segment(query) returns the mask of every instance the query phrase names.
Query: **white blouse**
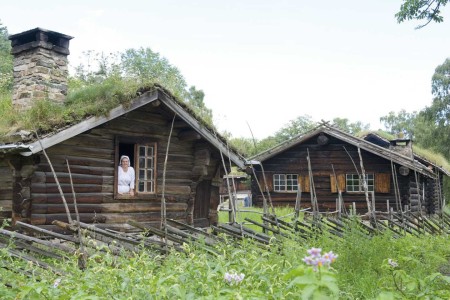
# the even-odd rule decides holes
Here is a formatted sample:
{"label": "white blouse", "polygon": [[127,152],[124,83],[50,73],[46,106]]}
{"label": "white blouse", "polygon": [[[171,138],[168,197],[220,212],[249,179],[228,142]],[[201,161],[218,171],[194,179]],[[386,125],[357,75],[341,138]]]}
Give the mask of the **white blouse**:
{"label": "white blouse", "polygon": [[118,168],[118,193],[129,193],[131,189],[134,189],[135,185],[135,171],[133,167],[128,167],[128,171],[127,169],[126,173],[120,165]]}

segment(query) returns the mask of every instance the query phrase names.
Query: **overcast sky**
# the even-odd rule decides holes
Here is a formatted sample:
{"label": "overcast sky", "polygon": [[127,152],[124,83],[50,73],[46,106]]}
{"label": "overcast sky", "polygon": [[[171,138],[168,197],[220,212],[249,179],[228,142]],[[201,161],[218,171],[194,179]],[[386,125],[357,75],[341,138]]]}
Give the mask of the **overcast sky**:
{"label": "overcast sky", "polygon": [[371,124],[372,129],[382,128],[378,119],[392,111],[404,109],[408,111],[420,110],[431,104],[431,78],[436,67],[450,57],[450,8],[444,7],[444,23],[436,24],[432,23],[420,30],[415,30],[416,22],[397,23],[394,16],[401,4],[401,0],[326,0],[322,1],[290,0],[231,0],[223,1],[205,0],[91,1],[83,0],[71,1],[21,0],[2,2],[0,9],[0,19],[11,35],[40,27],[72,36],[69,60],[72,65],[78,65],[83,51],[94,50],[109,53],[132,48],[148,47],[165,57],[180,70],[189,85],[194,85],[206,93],[205,104],[213,110],[215,121],[221,131],[231,132],[234,137],[250,137],[249,124],[256,138],[260,139],[273,134],[291,120],[303,115],[310,115],[314,121],[329,120],[338,117]]}

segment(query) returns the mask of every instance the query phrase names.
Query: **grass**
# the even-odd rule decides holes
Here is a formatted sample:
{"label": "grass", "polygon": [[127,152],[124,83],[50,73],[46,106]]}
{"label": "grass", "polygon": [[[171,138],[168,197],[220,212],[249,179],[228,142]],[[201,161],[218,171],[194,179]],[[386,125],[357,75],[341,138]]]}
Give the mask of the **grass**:
{"label": "grass", "polygon": [[7,92],[0,93],[0,114],[2,117],[0,120],[0,136],[4,136],[8,134],[22,130],[46,132],[77,122],[89,116],[106,114],[111,109],[121,104],[127,104],[136,96],[136,92],[138,88],[135,83],[111,77],[100,83],[94,84],[87,86],[82,86],[70,90],[64,105],[59,105],[47,100],[42,100],[36,101],[32,107],[28,110],[19,114],[13,109],[11,102],[11,94]]}
{"label": "grass", "polygon": [[[278,243],[262,247],[247,239],[239,243],[231,240],[217,245],[215,256],[192,244],[184,244],[184,252],[174,251],[165,256],[145,250],[133,255],[113,256],[108,252],[93,252],[88,261],[88,267],[85,271],[78,270],[76,257],[62,261],[47,260],[68,274],[59,276],[28,263],[17,260],[7,254],[6,248],[0,249],[0,293],[3,299],[286,299],[435,299],[448,299],[450,295],[450,277],[441,276],[438,271],[450,270],[450,241],[447,235],[395,238],[388,233],[370,237],[350,228],[341,239],[325,234],[314,236],[300,243],[291,239],[280,239]],[[306,250],[312,247],[322,248],[324,252],[332,251],[339,256],[330,270],[324,269],[315,273],[301,260],[307,255]],[[231,284],[224,280],[225,273],[245,274],[241,283]],[[277,208],[276,213],[280,215],[292,213],[290,208]],[[394,260],[398,267],[389,266],[389,259]],[[61,281],[55,288],[56,279]],[[25,276],[26,271],[32,276]]]}

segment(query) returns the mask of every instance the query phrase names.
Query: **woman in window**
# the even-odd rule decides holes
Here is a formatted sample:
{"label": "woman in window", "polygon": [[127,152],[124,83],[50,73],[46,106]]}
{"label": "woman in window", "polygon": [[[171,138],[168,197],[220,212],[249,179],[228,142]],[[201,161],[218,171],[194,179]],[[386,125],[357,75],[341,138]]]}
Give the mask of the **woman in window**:
{"label": "woman in window", "polygon": [[120,159],[120,164],[118,170],[118,193],[121,194],[129,194],[134,197],[135,179],[135,172],[134,168],[130,166],[130,160],[128,156],[124,155],[122,155]]}

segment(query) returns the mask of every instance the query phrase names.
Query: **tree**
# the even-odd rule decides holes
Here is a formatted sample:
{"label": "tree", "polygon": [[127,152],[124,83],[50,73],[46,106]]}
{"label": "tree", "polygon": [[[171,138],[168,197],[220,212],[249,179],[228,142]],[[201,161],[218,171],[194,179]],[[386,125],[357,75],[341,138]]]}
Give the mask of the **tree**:
{"label": "tree", "polygon": [[76,88],[93,84],[98,83],[104,82],[108,78],[113,77],[120,78],[121,76],[120,66],[118,60],[117,53],[113,53],[107,54],[95,52],[94,50],[88,50],[82,52],[84,59],[79,65],[74,68],[75,74],[69,78],[69,83],[71,88]]}
{"label": "tree", "polygon": [[432,78],[432,93],[434,97],[431,106],[427,107],[421,112],[422,122],[425,122],[431,134],[424,141],[425,144],[434,144],[433,148],[444,155],[448,159],[450,159],[450,147],[449,149],[450,141],[450,60],[448,57],[443,64],[438,66],[435,70],[435,72]]}
{"label": "tree", "polygon": [[121,69],[126,77],[130,77],[138,81],[143,85],[147,84],[158,83],[165,87],[175,95],[181,99],[186,99],[187,93],[186,89],[187,85],[185,79],[177,68],[169,63],[169,61],[165,58],[160,56],[159,53],[153,51],[149,48],[142,48],[138,49],[129,49],[121,54]]}
{"label": "tree", "polygon": [[403,109],[396,114],[396,113],[392,111],[387,115],[380,118],[380,122],[382,122],[387,131],[392,134],[397,136],[401,136],[412,139],[415,139],[415,134],[417,122],[418,112],[414,111],[410,113]]}
{"label": "tree", "polygon": [[254,142],[252,138],[249,138],[239,137],[237,138],[230,138],[229,140],[231,145],[237,150],[245,156],[248,157],[253,155],[257,153],[256,147]]}
{"label": "tree", "polygon": [[206,107],[205,102],[204,104],[204,99],[205,93],[201,90],[197,90],[195,86],[191,86],[187,95],[187,101],[189,105],[194,111],[197,115],[201,117],[205,122],[212,126],[213,126],[213,117],[212,110]]}
{"label": "tree", "polygon": [[355,122],[351,124],[347,118],[334,118],[332,122],[333,125],[341,130],[354,135],[355,134],[362,131],[367,130],[369,130],[370,126],[369,124],[365,124],[360,121]]}
{"label": "tree", "polygon": [[181,100],[187,103],[194,113],[209,125],[214,126],[212,109],[207,108],[204,102],[205,93],[201,90],[197,90],[195,86],[191,86],[187,91],[187,84],[184,78],[178,69],[174,66],[170,64],[168,60],[149,48],[141,48],[139,49],[129,49],[122,53],[109,53],[111,54],[98,53],[92,50],[84,51],[84,62],[79,65],[75,68],[75,75],[70,78],[70,86],[74,88],[102,82],[108,79],[127,80],[131,80],[138,83],[142,86],[150,85],[156,83],[161,85]]}
{"label": "tree", "polygon": [[404,0],[404,2],[401,6],[399,12],[395,14],[398,22],[400,23],[406,20],[425,20],[425,23],[416,27],[418,29],[422,28],[428,24],[433,21],[437,23],[443,22],[443,17],[440,8],[445,6],[449,0]]}
{"label": "tree", "polygon": [[280,130],[275,133],[275,138],[278,143],[288,140],[300,134],[310,130],[317,126],[316,124],[309,115],[300,116],[293,120],[291,120],[284,126]]}
{"label": "tree", "polygon": [[10,91],[12,88],[13,76],[12,72],[13,68],[13,59],[11,53],[10,55],[11,46],[10,42],[8,38],[8,32],[7,27],[2,25],[0,20],[0,92],[5,91]]}

